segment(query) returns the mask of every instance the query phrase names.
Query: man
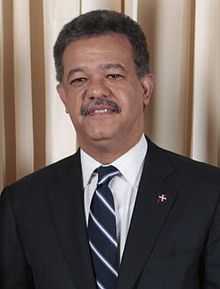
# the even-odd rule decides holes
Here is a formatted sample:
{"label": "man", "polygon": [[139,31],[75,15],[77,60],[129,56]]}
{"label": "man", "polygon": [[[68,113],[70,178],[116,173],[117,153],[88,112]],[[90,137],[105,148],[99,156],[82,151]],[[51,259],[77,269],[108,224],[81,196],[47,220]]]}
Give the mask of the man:
{"label": "man", "polygon": [[107,288],[112,289],[173,289],[220,288],[220,212],[219,208],[220,188],[220,170],[161,149],[144,136],[144,111],[150,100],[153,85],[149,67],[149,58],[144,36],[137,23],[120,13],[109,11],[94,11],[80,16],[64,26],[55,44],[54,53],[58,84],[57,90],[74,125],[80,149],[76,154],[24,178],[13,185],[5,189],[2,195],[0,211],[1,239],[0,250],[1,289],[17,288],[83,289]]}

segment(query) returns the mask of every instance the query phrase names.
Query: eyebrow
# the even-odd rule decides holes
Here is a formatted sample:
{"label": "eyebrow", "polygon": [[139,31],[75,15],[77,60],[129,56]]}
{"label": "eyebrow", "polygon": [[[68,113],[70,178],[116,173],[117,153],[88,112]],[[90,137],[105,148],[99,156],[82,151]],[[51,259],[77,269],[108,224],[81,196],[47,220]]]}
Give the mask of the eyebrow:
{"label": "eyebrow", "polygon": [[101,65],[101,68],[105,70],[112,69],[119,69],[125,72],[126,70],[123,65],[116,63],[118,64],[114,64],[110,63],[109,64],[105,64]]}

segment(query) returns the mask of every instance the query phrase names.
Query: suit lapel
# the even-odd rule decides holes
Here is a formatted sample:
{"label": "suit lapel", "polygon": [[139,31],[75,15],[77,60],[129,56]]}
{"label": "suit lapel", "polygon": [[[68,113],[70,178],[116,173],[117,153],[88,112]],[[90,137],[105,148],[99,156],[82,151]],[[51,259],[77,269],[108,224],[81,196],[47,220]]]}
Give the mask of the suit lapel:
{"label": "suit lapel", "polygon": [[79,152],[70,159],[64,170],[57,176],[55,190],[50,195],[50,202],[52,205],[52,215],[54,219],[55,227],[57,234],[57,238],[63,252],[65,259],[69,265],[70,273],[73,279],[74,284],[76,284],[76,288],[83,289],[88,288],[95,289],[95,281],[93,275],[89,249],[87,236],[87,232],[84,212],[83,195],[83,189],[80,158]]}
{"label": "suit lapel", "polygon": [[[143,267],[148,261],[155,244],[159,236],[160,231],[173,204],[175,199],[175,192],[169,190],[169,186],[167,180],[173,169],[158,148],[149,141],[148,140],[149,145],[142,176],[140,183],[135,206],[129,231],[120,269],[118,289],[129,289],[133,287]],[[164,195],[168,199],[165,201],[161,201],[160,196]]]}

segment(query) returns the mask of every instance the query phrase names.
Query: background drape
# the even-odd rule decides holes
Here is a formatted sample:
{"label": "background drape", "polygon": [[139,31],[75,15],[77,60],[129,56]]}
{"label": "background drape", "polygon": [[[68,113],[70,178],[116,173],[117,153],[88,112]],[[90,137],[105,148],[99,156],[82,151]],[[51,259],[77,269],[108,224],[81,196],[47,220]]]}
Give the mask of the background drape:
{"label": "background drape", "polygon": [[102,8],[115,10],[124,12],[139,22],[146,33],[151,55],[151,65],[155,80],[155,89],[151,106],[146,112],[146,131],[159,145],[190,157],[216,165],[220,165],[220,98],[219,94],[220,88],[220,39],[219,35],[220,21],[220,0],[92,0],[21,0],[0,0],[0,188],[33,171],[75,152],[77,145],[76,135],[70,121],[56,92],[56,85],[54,65],[52,55],[52,47],[59,31],[65,22],[82,13],[90,10]]}

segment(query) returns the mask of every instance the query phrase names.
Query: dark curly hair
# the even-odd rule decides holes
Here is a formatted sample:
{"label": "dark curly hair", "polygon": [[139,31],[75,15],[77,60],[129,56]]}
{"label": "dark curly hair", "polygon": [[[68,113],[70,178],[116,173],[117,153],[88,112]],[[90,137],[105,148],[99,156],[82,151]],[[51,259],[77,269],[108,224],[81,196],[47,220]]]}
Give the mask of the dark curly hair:
{"label": "dark curly hair", "polygon": [[132,47],[133,53],[134,62],[136,66],[137,75],[140,77],[144,76],[145,74],[149,72],[149,54],[146,41],[145,36],[143,32],[138,23],[133,20],[129,17],[121,13],[115,11],[107,10],[95,10],[90,12],[83,14],[74,19],[65,25],[59,34],[54,46],[54,57],[56,72],[56,78],[58,82],[62,81],[64,69],[62,60],[64,51],[67,46],[72,42],[81,38],[85,37],[89,37],[102,35],[114,33],[118,33],[124,35],[129,41]]}

